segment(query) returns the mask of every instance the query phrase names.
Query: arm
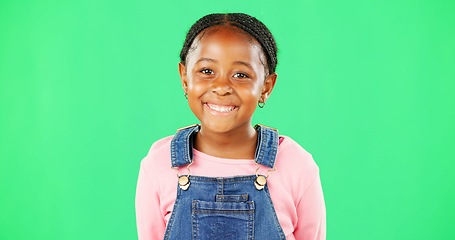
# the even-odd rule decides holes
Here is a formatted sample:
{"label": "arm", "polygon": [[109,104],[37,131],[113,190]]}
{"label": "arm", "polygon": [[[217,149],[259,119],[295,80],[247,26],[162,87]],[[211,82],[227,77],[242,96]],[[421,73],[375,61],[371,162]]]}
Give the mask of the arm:
{"label": "arm", "polygon": [[298,223],[295,228],[294,235],[296,239],[313,240],[326,240],[326,212],[323,194],[319,175],[319,171],[312,181],[308,186],[305,191],[297,206]]}
{"label": "arm", "polygon": [[138,240],[154,240],[163,239],[166,226],[165,221],[161,213],[160,206],[159,189],[157,183],[151,180],[144,168],[142,164],[141,165],[137,184],[135,206],[136,204],[136,218],[138,234]]}

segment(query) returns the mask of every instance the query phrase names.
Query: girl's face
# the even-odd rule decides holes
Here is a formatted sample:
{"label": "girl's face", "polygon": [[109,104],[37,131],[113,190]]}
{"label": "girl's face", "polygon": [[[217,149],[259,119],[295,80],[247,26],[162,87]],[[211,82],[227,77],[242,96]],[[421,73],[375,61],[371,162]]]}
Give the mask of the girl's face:
{"label": "girl's face", "polygon": [[276,74],[266,75],[267,69],[265,69],[266,59],[259,43],[249,35],[232,26],[216,26],[204,30],[194,41],[186,61],[186,66],[179,64],[179,70],[184,90],[188,95],[188,102],[192,111],[201,122],[202,130],[219,133],[225,133],[237,130],[246,130],[251,127],[252,116],[260,99],[264,101],[269,97],[276,80]]}

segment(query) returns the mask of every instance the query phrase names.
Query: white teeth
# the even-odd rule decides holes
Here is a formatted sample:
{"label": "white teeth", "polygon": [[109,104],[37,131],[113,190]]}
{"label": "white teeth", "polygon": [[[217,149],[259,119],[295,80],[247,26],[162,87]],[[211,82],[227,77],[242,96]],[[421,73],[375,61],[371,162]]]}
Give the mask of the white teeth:
{"label": "white teeth", "polygon": [[235,106],[222,106],[218,105],[210,104],[207,103],[207,106],[211,109],[216,111],[219,112],[225,113],[230,112],[235,109]]}

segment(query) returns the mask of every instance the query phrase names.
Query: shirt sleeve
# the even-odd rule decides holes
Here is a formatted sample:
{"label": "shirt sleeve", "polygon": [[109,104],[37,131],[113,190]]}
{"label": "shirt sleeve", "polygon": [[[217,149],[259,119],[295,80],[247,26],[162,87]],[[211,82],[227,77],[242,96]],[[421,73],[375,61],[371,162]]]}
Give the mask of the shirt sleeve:
{"label": "shirt sleeve", "polygon": [[156,182],[151,181],[151,179],[144,168],[143,163],[142,163],[140,168],[136,191],[135,208],[136,206],[136,218],[138,234],[138,240],[154,240],[163,239],[166,226],[165,220],[161,213],[160,206],[159,190],[158,185]]}
{"label": "shirt sleeve", "polygon": [[321,183],[319,175],[319,171],[317,168],[317,173],[312,181],[308,186],[305,191],[297,206],[298,221],[294,231],[294,235],[296,239],[309,240],[326,240],[326,212],[324,200]]}

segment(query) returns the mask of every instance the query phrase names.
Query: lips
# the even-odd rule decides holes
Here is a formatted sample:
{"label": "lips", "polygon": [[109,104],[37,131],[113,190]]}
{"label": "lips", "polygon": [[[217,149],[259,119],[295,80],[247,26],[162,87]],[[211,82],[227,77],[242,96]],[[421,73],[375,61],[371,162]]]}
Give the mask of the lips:
{"label": "lips", "polygon": [[229,105],[231,106],[224,105],[220,105],[208,103],[205,104],[211,109],[217,112],[224,113],[228,113],[236,109],[236,106]]}

